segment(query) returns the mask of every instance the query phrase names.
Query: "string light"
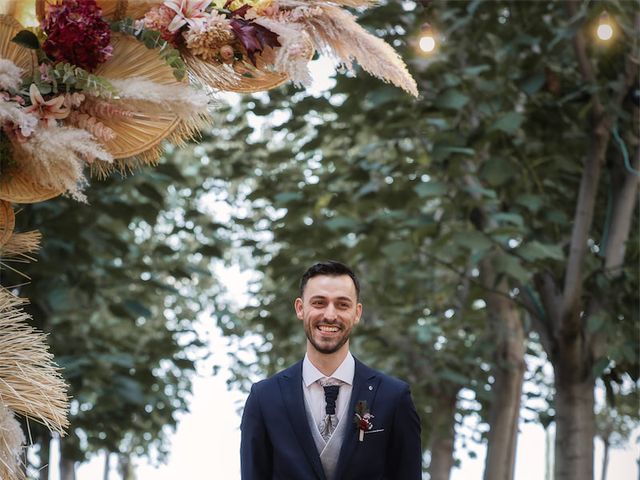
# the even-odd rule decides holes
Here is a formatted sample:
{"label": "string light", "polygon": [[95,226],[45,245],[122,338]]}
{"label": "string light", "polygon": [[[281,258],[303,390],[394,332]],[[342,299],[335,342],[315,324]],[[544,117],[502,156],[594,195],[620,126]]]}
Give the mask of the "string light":
{"label": "string light", "polygon": [[436,46],[436,40],[435,35],[432,28],[428,23],[424,23],[421,27],[420,37],[418,43],[419,47],[422,52],[427,54],[431,53],[435,50]]}
{"label": "string light", "polygon": [[614,31],[612,23],[607,12],[605,10],[600,16],[598,25],[596,30],[596,34],[599,39],[603,41],[609,41],[613,36]]}

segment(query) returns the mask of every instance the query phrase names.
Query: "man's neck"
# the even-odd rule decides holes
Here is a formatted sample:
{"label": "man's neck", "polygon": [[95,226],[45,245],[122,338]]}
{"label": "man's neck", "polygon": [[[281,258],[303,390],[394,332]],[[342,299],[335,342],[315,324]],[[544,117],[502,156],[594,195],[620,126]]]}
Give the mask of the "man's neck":
{"label": "man's neck", "polygon": [[312,345],[307,344],[307,356],[309,360],[321,373],[327,377],[329,377],[335,372],[345,359],[349,351],[349,346],[348,342],[337,351],[331,354],[324,354],[314,349]]}

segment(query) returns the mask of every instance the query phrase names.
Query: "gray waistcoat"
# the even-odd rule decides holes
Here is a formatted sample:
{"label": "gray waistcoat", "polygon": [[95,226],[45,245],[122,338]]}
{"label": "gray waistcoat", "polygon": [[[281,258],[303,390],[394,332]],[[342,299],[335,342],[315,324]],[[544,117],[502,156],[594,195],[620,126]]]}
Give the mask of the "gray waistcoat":
{"label": "gray waistcoat", "polygon": [[320,458],[327,480],[336,480],[334,477],[338,462],[340,452],[345,434],[347,429],[351,423],[348,413],[344,412],[335,430],[327,443],[322,437],[320,433],[319,426],[315,424],[309,405],[305,402],[306,415],[313,438],[319,454]]}

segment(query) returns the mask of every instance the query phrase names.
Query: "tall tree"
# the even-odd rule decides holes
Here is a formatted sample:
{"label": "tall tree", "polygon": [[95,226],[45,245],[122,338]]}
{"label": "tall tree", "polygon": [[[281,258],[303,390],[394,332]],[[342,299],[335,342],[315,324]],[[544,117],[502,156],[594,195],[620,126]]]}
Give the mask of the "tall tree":
{"label": "tall tree", "polygon": [[[49,333],[50,346],[69,384],[72,399],[71,426],[68,436],[61,440],[61,470],[64,478],[74,478],[74,464],[99,451],[116,452],[125,457],[149,455],[162,460],[167,454],[166,433],[177,423],[176,414],[185,411],[196,360],[206,355],[194,329],[194,320],[213,306],[217,285],[211,271],[212,258],[222,255],[224,242],[213,233],[202,206],[192,203],[190,187],[201,188],[197,165],[188,166],[173,158],[177,164],[165,163],[152,170],[95,184],[89,193],[89,205],[84,205],[62,198],[24,208],[18,217],[21,223],[40,230],[44,238],[37,265],[23,270],[30,276],[30,283],[19,287],[21,295],[31,299],[30,312],[40,328]],[[38,437],[42,454],[48,453],[49,435],[44,432]],[[22,283],[3,274],[3,285]],[[40,462],[46,466],[48,455]]]}
{"label": "tall tree", "polygon": [[[293,292],[291,282],[305,257],[345,255],[354,263],[388,265],[379,281],[386,286],[398,276],[406,276],[401,305],[438,296],[431,270],[444,267],[462,278],[470,265],[472,283],[483,292],[472,295],[471,300],[482,299],[499,341],[493,353],[492,400],[487,404],[498,410],[508,400],[510,414],[491,422],[486,478],[512,478],[524,356],[522,318],[533,328],[555,369],[556,478],[593,477],[593,385],[598,376],[612,382],[611,372],[638,380],[637,346],[626,340],[637,337],[638,319],[629,298],[638,286],[638,273],[631,267],[638,254],[633,212],[637,193],[637,96],[632,87],[637,81],[637,18],[633,3],[473,2],[432,2],[421,19],[411,2],[392,2],[370,12],[363,21],[400,43],[426,19],[443,39],[436,56],[411,62],[424,92],[421,102],[412,103],[398,93],[374,83],[340,77],[331,92],[315,99],[301,95],[285,100],[277,92],[248,102],[253,115],[269,116],[277,104],[281,109],[278,126],[260,127],[270,142],[249,142],[232,167],[236,179],[251,171],[249,199],[261,205],[255,224],[263,237],[270,230],[259,258],[264,261],[261,304],[252,327],[267,334],[267,344],[257,348],[270,372],[280,367],[300,343],[300,335],[286,335],[277,287]],[[605,8],[617,23],[618,35],[610,46],[599,45],[586,34]],[[400,310],[408,324],[420,323],[420,314]],[[431,267],[420,275],[400,261],[404,253],[415,270]],[[391,301],[382,290],[374,290],[382,301]],[[251,225],[251,218],[243,218],[240,225]],[[426,293],[413,295],[418,287]]]}

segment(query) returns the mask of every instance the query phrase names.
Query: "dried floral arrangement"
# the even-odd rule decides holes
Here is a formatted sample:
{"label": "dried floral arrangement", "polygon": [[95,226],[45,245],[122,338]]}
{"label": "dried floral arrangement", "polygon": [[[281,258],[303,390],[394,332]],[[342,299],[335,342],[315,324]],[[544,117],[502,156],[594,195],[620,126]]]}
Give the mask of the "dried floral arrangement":
{"label": "dried floral arrangement", "polygon": [[202,129],[211,118],[210,91],[251,92],[270,89],[288,80],[302,86],[311,83],[308,62],[317,50],[352,71],[354,62],[370,73],[417,96],[416,85],[399,56],[389,45],[364,30],[344,7],[367,7],[373,0],[176,0],[127,2],[123,0],[35,0],[40,22],[39,28],[23,29],[11,15],[0,16],[0,199],[21,203],[42,201],[63,193],[83,202],[83,189],[88,183],[85,170],[102,177],[114,169],[127,170],[159,160],[162,140],[180,143]]}

